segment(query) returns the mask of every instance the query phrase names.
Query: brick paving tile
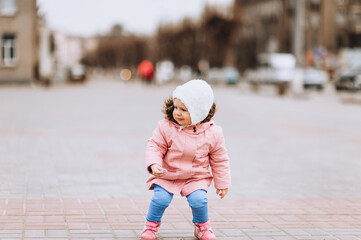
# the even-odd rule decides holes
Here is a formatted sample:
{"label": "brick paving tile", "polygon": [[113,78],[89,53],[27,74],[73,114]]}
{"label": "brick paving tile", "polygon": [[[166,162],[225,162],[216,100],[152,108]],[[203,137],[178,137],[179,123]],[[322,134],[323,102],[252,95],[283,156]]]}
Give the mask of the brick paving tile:
{"label": "brick paving tile", "polygon": [[360,240],[361,238],[360,238],[353,236],[335,236],[340,240]]}
{"label": "brick paving tile", "polygon": [[[173,84],[148,87],[135,83],[123,84],[118,81],[103,81],[99,79],[80,86],[66,86],[38,89],[23,87],[1,87],[0,92],[1,98],[7,101],[0,101],[0,162],[0,239],[32,239],[75,239],[114,239],[131,240],[138,239],[141,233],[152,192],[145,190],[144,182],[148,175],[144,168],[144,151],[146,142],[161,116],[160,105],[174,88]],[[360,170],[361,116],[359,106],[346,104],[339,101],[339,96],[331,92],[307,95],[306,99],[281,98],[261,93],[256,95],[243,89],[216,85],[214,89],[219,109],[215,120],[223,128],[232,164],[232,189],[224,200],[216,199],[214,188],[209,189],[209,215],[218,240],[253,240],[257,239],[288,240],[334,239],[341,240],[361,240],[361,179]],[[170,207],[166,210],[157,240],[187,239],[194,240],[193,233],[192,215],[186,199],[175,196]],[[139,111],[147,116],[147,121],[139,117]]]}
{"label": "brick paving tile", "polygon": [[59,225],[54,225],[42,224],[38,224],[36,225],[25,225],[23,228],[23,229],[28,230],[39,230],[48,229],[59,230],[63,230],[67,228],[63,225],[65,224]]}
{"label": "brick paving tile", "polygon": [[251,237],[252,240],[274,240],[274,238],[266,236],[258,236],[254,237]]}
{"label": "brick paving tile", "polygon": [[46,233],[46,237],[51,238],[67,238],[68,236],[68,231],[66,230],[47,230]]}
{"label": "brick paving tile", "polygon": [[24,237],[39,237],[37,238],[45,237],[45,230],[25,230],[24,233]]}
{"label": "brick paving tile", "polygon": [[225,236],[234,237],[241,237],[241,236],[245,237],[245,236],[244,232],[243,234],[241,230],[237,229],[220,229],[220,230]]}
{"label": "brick paving tile", "polygon": [[136,233],[134,232],[136,231],[128,230],[114,230],[113,232],[115,236],[115,237],[122,238],[126,238],[137,237]]}
{"label": "brick paving tile", "polygon": [[88,226],[89,224],[89,229],[94,230],[104,230],[109,229],[109,225],[106,223],[89,223]]}
{"label": "brick paving tile", "polygon": [[70,230],[85,230],[89,229],[88,223],[84,222],[80,223],[67,223],[67,228]]}
{"label": "brick paving tile", "polygon": [[4,230],[0,231],[0,239],[21,239],[22,237],[22,230]]}
{"label": "brick paving tile", "polygon": [[[212,226],[219,239],[301,239],[335,239],[342,240],[346,239],[361,240],[361,230],[359,221],[361,214],[360,205],[361,199],[290,199],[286,200],[242,199],[209,199],[210,215]],[[142,230],[149,200],[139,199],[28,199],[24,200],[14,199],[1,199],[1,209],[4,214],[0,218],[0,239],[10,238],[39,239],[53,238],[86,239],[137,239]],[[193,239],[193,228],[191,212],[185,199],[176,199],[165,213],[159,233],[159,239]],[[66,211],[69,209],[82,211]]]}
{"label": "brick paving tile", "polygon": [[3,223],[5,224],[1,224],[1,229],[4,230],[20,230],[24,229],[23,223]]}
{"label": "brick paving tile", "polygon": [[290,236],[273,236],[272,239],[277,240],[292,240],[290,239],[294,240],[295,239]]}

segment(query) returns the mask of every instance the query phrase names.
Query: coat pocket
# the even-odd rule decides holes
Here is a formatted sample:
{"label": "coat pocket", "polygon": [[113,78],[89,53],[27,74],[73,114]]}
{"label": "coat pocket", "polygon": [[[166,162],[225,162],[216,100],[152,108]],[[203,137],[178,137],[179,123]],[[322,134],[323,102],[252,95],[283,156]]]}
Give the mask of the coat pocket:
{"label": "coat pocket", "polygon": [[209,144],[203,143],[202,145],[198,146],[196,151],[195,158],[193,161],[193,163],[196,167],[197,166],[207,165],[209,161],[209,154],[210,148]]}

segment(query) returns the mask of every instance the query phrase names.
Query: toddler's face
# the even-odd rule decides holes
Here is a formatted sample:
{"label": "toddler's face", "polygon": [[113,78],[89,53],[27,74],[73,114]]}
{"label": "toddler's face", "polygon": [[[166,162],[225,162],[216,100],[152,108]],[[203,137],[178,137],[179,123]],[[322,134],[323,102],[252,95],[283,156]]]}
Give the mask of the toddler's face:
{"label": "toddler's face", "polygon": [[186,126],[191,125],[191,118],[187,108],[185,106],[179,99],[175,98],[174,100],[174,104],[173,117],[181,126]]}

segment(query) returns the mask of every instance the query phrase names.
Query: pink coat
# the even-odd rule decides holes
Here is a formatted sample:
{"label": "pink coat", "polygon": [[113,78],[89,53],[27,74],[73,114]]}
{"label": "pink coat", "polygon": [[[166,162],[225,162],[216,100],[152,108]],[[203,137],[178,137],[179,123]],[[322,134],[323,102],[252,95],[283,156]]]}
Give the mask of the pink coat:
{"label": "pink coat", "polygon": [[[229,159],[224,143],[224,139],[222,129],[211,121],[196,126],[195,129],[191,126],[180,130],[180,125],[165,119],[158,122],[158,126],[154,131],[152,136],[148,141],[146,149],[146,165],[149,172],[151,164],[158,164],[168,171],[165,175],[159,178],[151,175],[147,181],[147,187],[152,190],[155,184],[159,185],[171,193],[186,196],[196,190],[203,189],[207,191],[214,178],[214,184],[216,189],[222,189],[229,188],[231,183]],[[212,173],[211,172],[209,167],[211,167]]]}

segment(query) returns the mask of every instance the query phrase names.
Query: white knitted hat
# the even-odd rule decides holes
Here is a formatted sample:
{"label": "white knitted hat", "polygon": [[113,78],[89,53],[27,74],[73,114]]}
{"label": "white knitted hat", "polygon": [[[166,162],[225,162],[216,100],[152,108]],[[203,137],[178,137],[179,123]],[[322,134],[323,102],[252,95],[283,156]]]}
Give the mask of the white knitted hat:
{"label": "white knitted hat", "polygon": [[194,79],[196,80],[191,80],[186,83],[182,85],[177,87],[173,92],[173,101],[175,97],[176,98],[182,101],[188,110],[190,114],[192,125],[194,125],[202,121],[207,117],[212,106],[214,101],[214,97],[212,89],[210,85],[206,81],[198,79]]}

